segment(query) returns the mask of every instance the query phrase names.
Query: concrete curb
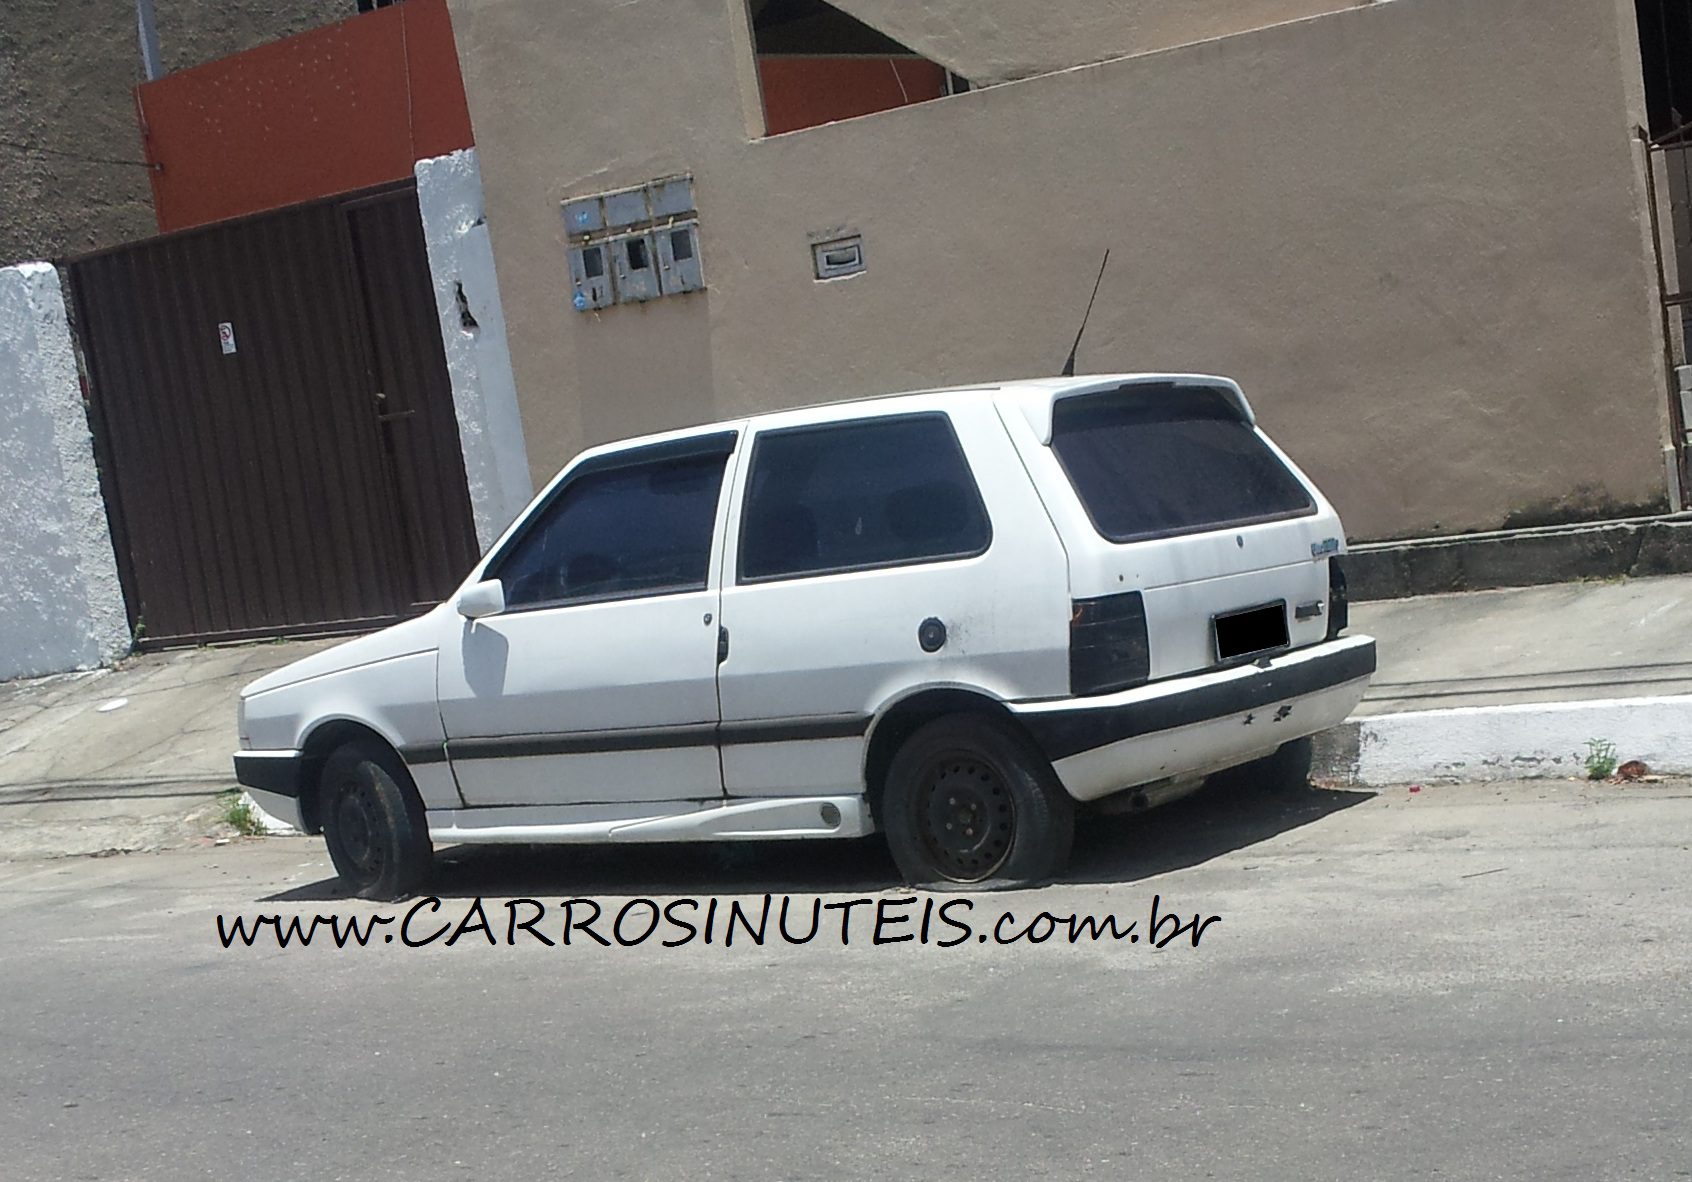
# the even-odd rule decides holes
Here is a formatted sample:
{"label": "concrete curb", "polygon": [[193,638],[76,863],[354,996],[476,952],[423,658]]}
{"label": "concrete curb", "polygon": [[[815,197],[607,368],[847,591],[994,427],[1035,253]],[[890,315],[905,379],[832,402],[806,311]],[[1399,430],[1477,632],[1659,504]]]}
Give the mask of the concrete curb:
{"label": "concrete curb", "polygon": [[265,811],[250,793],[243,790],[240,798],[257,818],[262,829],[262,836],[277,836],[296,835],[301,832],[287,822]]}
{"label": "concrete curb", "polygon": [[1692,695],[1551,703],[1535,703],[1407,712],[1356,718],[1316,738],[1312,777],[1362,787],[1421,781],[1486,781],[1584,775],[1588,739],[1613,742],[1618,760],[1643,760],[1654,774],[1692,774]]}
{"label": "concrete curb", "polygon": [[1351,596],[1355,602],[1585,580],[1677,574],[1692,571],[1692,515],[1683,514],[1567,526],[1546,527],[1386,543],[1364,543],[1351,547],[1344,562]]}

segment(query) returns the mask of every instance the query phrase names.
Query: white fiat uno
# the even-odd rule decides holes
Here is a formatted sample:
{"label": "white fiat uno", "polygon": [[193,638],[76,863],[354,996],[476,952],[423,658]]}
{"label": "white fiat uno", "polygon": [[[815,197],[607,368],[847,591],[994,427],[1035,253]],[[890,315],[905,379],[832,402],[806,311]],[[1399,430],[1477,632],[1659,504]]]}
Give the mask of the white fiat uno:
{"label": "white fiat uno", "polygon": [[1160,803],[1198,787],[1206,774],[1252,761],[1264,777],[1307,773],[1310,735],[1341,722],[1358,703],[1376,663],[1374,641],[1344,632],[1343,531],[1334,509],[1262,432],[1237,384],[1219,377],[1157,374],[1064,378],[915,393],[793,410],[596,447],[569,463],[488,551],[456,594],[430,613],[309,657],[251,683],[241,694],[237,777],[266,811],[325,839],[338,874],[359,895],[390,899],[423,886],[435,843],[705,841],[857,837],[881,830],[905,879],[921,884],[1021,885],[1062,871],[1082,802]]}

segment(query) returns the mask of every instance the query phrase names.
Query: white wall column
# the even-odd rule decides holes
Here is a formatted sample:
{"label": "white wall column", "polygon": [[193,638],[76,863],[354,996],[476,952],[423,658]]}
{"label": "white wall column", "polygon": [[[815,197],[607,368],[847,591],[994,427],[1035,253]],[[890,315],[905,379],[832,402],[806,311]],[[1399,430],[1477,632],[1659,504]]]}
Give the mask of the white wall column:
{"label": "white wall column", "polygon": [[418,162],[415,167],[420,207],[478,541],[485,551],[528,502],[533,493],[491,244],[485,218],[480,170],[474,148]]}
{"label": "white wall column", "polygon": [[0,268],[0,680],[90,668],[128,653],[131,640],[58,274],[49,263],[30,263]]}

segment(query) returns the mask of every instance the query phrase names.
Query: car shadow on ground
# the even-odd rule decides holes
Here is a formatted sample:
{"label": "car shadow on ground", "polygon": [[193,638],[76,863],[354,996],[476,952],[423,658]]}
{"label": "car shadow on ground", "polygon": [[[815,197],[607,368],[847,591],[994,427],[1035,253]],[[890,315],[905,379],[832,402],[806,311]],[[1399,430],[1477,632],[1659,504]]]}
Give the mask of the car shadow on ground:
{"label": "car shadow on ground", "polygon": [[[881,837],[857,840],[667,844],[520,846],[451,845],[438,851],[428,893],[444,898],[496,897],[671,896],[864,893],[896,889],[900,881]],[[1191,797],[1148,812],[1110,816],[1085,811],[1078,817],[1074,855],[1061,883],[1130,883],[1196,865],[1317,821],[1371,798],[1372,793],[1307,787],[1271,792],[1256,784],[1220,779]],[[337,879],[329,878],[265,897],[262,902],[322,901],[347,897]]]}

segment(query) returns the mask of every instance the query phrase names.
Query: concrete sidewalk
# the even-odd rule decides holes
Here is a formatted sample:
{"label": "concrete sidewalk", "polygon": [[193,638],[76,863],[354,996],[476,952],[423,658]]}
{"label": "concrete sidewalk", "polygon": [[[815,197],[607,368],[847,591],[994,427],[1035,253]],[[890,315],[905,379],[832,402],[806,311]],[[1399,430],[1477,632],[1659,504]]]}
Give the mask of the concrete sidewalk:
{"label": "concrete sidewalk", "polygon": [[129,658],[115,668],[0,684],[0,859],[23,856],[44,857],[156,848],[219,832],[217,796],[234,788],[230,757],[235,745],[235,703],[240,687],[266,672],[335,642],[318,640],[178,650]]}
{"label": "concrete sidewalk", "polygon": [[[1614,742],[1619,760],[1638,759],[1665,773],[1692,773],[1692,575],[1610,582],[1582,583],[1425,597],[1354,605],[1353,629],[1379,638],[1379,672],[1356,718],[1319,742],[1317,776],[1354,784],[1582,775],[1587,739]],[[216,797],[231,788],[235,698],[242,685],[263,673],[335,642],[314,640],[171,651],[132,658],[116,669],[0,685],[0,858],[151,848],[218,831]]]}
{"label": "concrete sidewalk", "polygon": [[1319,741],[1317,775],[1353,784],[1374,785],[1422,780],[1495,780],[1539,776],[1583,776],[1589,741],[1613,743],[1617,760],[1643,760],[1653,771],[1682,774],[1692,771],[1692,576],[1683,575],[1449,594],[1361,604],[1353,607],[1353,629],[1378,638],[1379,670],[1354,720]]}

